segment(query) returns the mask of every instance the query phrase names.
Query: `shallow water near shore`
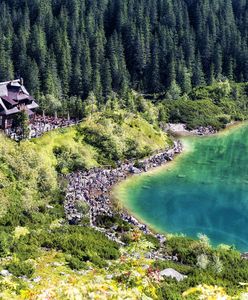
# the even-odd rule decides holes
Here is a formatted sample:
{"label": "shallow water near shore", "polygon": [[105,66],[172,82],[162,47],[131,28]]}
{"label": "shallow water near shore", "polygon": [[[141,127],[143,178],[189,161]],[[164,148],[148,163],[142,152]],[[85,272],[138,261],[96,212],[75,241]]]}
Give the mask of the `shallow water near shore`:
{"label": "shallow water near shore", "polygon": [[124,206],[136,216],[160,232],[173,233],[182,233],[191,237],[196,237],[198,233],[204,233],[210,238],[213,246],[221,243],[233,245],[240,251],[248,251],[248,127],[247,123],[226,130],[219,134],[209,137],[187,137],[182,139],[186,151],[165,167],[147,174],[132,177],[118,186],[115,192],[117,197],[123,202]]}

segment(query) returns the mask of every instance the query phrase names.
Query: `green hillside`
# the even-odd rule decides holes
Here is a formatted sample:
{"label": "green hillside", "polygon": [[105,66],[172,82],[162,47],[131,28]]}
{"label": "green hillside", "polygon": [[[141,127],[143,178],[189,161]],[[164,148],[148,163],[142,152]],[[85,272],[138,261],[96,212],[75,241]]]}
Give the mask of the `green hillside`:
{"label": "green hillside", "polygon": [[[243,290],[241,286],[237,285],[233,279],[238,274],[239,282],[245,282],[248,274],[248,262],[240,258],[240,254],[229,247],[221,247],[216,250],[210,247],[207,239],[203,237],[198,241],[177,237],[168,237],[167,242],[159,247],[161,252],[167,255],[177,254],[182,262],[157,261],[147,258],[146,253],[160,246],[155,237],[145,235],[129,226],[123,237],[128,246],[123,247],[108,239],[101,233],[87,226],[87,214],[83,226],[69,226],[65,219],[63,207],[65,182],[60,175],[79,169],[108,164],[114,165],[117,161],[132,157],[141,158],[155,151],[168,147],[171,143],[170,139],[155,126],[150,124],[140,116],[121,110],[114,113],[94,113],[77,126],[50,132],[38,139],[16,143],[0,134],[1,156],[0,175],[1,179],[0,198],[1,210],[0,227],[0,299],[17,299],[81,299],[182,299],[182,293],[191,288],[187,293],[198,291],[208,293],[212,289],[213,294],[225,294],[222,290],[210,286],[217,284],[226,288],[229,294],[234,295]],[[188,279],[178,283],[173,280],[159,278],[158,271],[170,267],[188,276]],[[188,299],[198,299],[198,296],[188,296]],[[209,285],[192,288],[204,283]]]}

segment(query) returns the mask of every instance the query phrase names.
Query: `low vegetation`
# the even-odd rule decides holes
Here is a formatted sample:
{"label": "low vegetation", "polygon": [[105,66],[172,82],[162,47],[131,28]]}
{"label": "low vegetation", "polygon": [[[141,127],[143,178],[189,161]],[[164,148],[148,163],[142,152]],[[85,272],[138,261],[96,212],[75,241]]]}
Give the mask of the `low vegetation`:
{"label": "low vegetation", "polygon": [[234,83],[233,84],[226,80],[217,82],[210,86],[199,87],[192,90],[188,95],[178,96],[172,100],[167,100],[161,101],[168,112],[168,120],[173,123],[185,123],[189,129],[194,129],[200,126],[211,126],[217,129],[221,129],[228,123],[231,121],[241,121],[247,119],[248,89],[248,84],[244,83],[240,84]]}
{"label": "low vegetation", "polygon": [[[242,120],[246,118],[247,84],[234,85],[227,82],[208,87],[195,89],[188,97],[182,96],[175,100],[148,102],[135,93],[130,93],[129,110],[116,103],[116,99],[109,100],[105,110],[97,111],[90,101],[84,108],[87,113],[84,120],[80,125],[47,133],[39,139],[15,143],[0,134],[0,299],[185,299],[208,299],[207,293],[217,299],[217,295],[223,295],[224,299],[245,299],[246,285],[248,274],[248,261],[242,259],[240,253],[231,247],[223,246],[212,248],[207,238],[201,234],[198,241],[183,237],[168,236],[163,246],[154,236],[149,235],[145,236],[117,216],[112,218],[100,217],[97,221],[102,228],[114,228],[120,233],[126,246],[121,246],[108,239],[100,232],[88,227],[85,221],[82,226],[69,226],[65,219],[63,207],[64,193],[66,182],[63,175],[81,169],[86,169],[96,166],[116,165],[118,161],[131,158],[138,159],[171,145],[171,140],[160,129],[167,121],[176,122],[185,122],[190,129],[202,125],[211,125],[218,129],[231,120]],[[172,268],[188,277],[179,283],[174,280],[161,277],[159,272],[166,268]],[[178,261],[163,261],[148,259],[151,250],[159,251],[168,256],[177,256]]]}

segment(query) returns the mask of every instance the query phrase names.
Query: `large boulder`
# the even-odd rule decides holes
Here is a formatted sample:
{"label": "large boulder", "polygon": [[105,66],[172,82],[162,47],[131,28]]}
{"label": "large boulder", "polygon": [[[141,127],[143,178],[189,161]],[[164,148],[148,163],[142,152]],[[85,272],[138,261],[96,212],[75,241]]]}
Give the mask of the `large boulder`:
{"label": "large boulder", "polygon": [[186,277],[187,279],[187,276],[182,274],[171,268],[167,268],[167,269],[162,270],[160,273],[161,276],[165,277],[169,277],[175,279],[179,282],[185,279]]}

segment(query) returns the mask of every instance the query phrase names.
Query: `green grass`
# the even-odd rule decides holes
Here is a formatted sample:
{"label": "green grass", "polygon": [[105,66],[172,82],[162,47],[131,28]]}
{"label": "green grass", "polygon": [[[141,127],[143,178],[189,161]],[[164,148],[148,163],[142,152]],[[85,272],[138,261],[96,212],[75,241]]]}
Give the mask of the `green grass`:
{"label": "green grass", "polygon": [[[64,196],[58,178],[58,168],[65,173],[77,166],[71,164],[74,160],[82,161],[85,168],[102,165],[103,162],[115,163],[114,159],[132,157],[140,157],[148,153],[162,149],[170,145],[171,141],[166,134],[140,116],[121,110],[114,112],[96,113],[83,121],[80,125],[47,133],[40,138],[18,144],[0,134],[0,270],[8,268],[16,276],[6,277],[0,276],[0,299],[38,299],[38,296],[60,299],[72,299],[76,295],[82,295],[83,299],[88,299],[94,295],[99,299],[139,299],[145,294],[154,299],[182,299],[182,293],[190,287],[203,283],[222,286],[232,295],[243,288],[236,285],[233,278],[237,277],[239,281],[246,281],[248,270],[247,261],[242,260],[238,252],[231,250],[211,249],[198,242],[180,238],[168,239],[163,248],[164,253],[171,255],[176,253],[185,264],[170,262],[156,263],[143,257],[151,241],[156,247],[158,243],[150,236],[136,244],[137,234],[131,230],[128,234],[129,249],[122,247],[120,259],[116,259],[119,255],[118,247],[101,234],[85,227],[68,227],[64,219],[63,204]],[[161,269],[171,267],[189,276],[186,280],[180,283],[167,279],[157,284],[144,266]],[[198,255],[207,254],[211,263],[209,269],[201,270],[196,263]],[[219,257],[223,267],[222,273],[216,273],[212,263],[214,256]],[[40,282],[26,281],[16,277],[20,274],[34,278],[40,275]],[[81,273],[72,270],[83,268]],[[132,253],[140,253],[139,259]],[[50,204],[54,208],[48,208],[45,204]],[[86,134],[92,131],[92,135]]]}
{"label": "green grass", "polygon": [[[163,149],[170,144],[170,140],[165,133],[155,127],[139,116],[120,110],[113,114],[109,115],[102,113],[97,113],[87,119],[79,125],[79,128],[88,127],[109,135],[112,137],[118,148],[122,151],[125,147],[125,141],[128,139],[134,140],[137,144],[139,149],[143,149],[145,146],[149,146],[152,151]],[[42,158],[44,163],[55,166],[57,162],[53,150],[56,147],[65,146],[81,156],[84,160],[86,164],[86,168],[89,168],[100,165],[96,158],[101,150],[82,141],[82,135],[81,137],[76,125],[68,128],[55,130],[47,133],[40,138],[31,140],[31,144],[35,145],[33,148]]]}
{"label": "green grass", "polygon": [[77,133],[76,126],[74,126],[64,129],[58,129],[47,133],[41,137],[37,139],[33,139],[31,142],[34,146],[35,151],[41,155],[45,161],[46,161],[51,165],[56,166],[56,158],[53,152],[54,147],[66,146],[78,153],[84,157],[87,164],[87,169],[98,165],[97,161],[95,160],[96,152],[90,145],[80,143],[77,139]]}
{"label": "green grass", "polygon": [[[74,126],[64,129],[60,129],[49,132],[45,134],[41,137],[30,141],[24,141],[19,144],[8,139],[0,133],[0,218],[4,216],[8,210],[32,210],[51,201],[55,196],[58,186],[56,166],[60,163],[72,162],[76,159],[79,165],[83,161],[83,167],[88,168],[98,166],[103,162],[102,157],[107,154],[98,146],[93,146],[87,143],[84,136],[80,133],[82,128],[89,127],[95,129],[99,134],[100,138],[103,136],[108,136],[109,140],[119,153],[121,158],[126,158],[127,146],[127,140],[136,143],[138,153],[142,155],[145,148],[146,147],[153,151],[163,148],[170,143],[167,136],[158,129],[140,117],[123,111],[118,111],[115,113],[97,113],[87,119],[78,126]],[[55,147],[63,148],[61,157],[57,157],[54,152]],[[62,171],[66,173],[70,170],[70,165],[61,166]]]}
{"label": "green grass", "polygon": [[[50,278],[49,287],[56,287],[56,282],[63,282],[64,278],[60,271],[65,272],[74,280],[84,282],[70,269],[70,265],[80,268],[85,265],[88,258],[100,274],[105,270],[98,266],[106,264],[106,260],[118,257],[119,249],[101,234],[91,229],[81,227],[75,228],[75,233],[71,232],[66,235],[63,231],[66,227],[66,221],[64,220],[63,203],[64,198],[63,189],[67,184],[61,185],[58,172],[65,174],[79,167],[89,168],[106,164],[115,165],[117,159],[125,159],[129,156],[134,154],[138,157],[142,157],[154,151],[163,149],[169,145],[170,141],[166,134],[139,116],[120,110],[114,113],[96,113],[83,121],[80,125],[48,132],[39,138],[28,141],[17,143],[0,134],[0,231],[1,235],[0,244],[0,270],[8,268],[15,275],[6,283],[4,278],[0,278],[0,299],[30,299],[33,292],[23,280],[17,278],[17,275],[38,276],[44,277],[48,273]],[[59,272],[55,271],[46,260],[51,260],[51,264],[59,259],[56,250],[60,252],[59,260],[65,265],[58,268]],[[35,293],[41,293],[46,283],[42,277],[42,285],[35,283]],[[18,228],[28,233],[15,241],[14,234]],[[93,130],[94,135],[85,135],[86,128]],[[54,229],[50,229],[61,219],[62,225]],[[91,278],[85,275],[84,280],[91,284]],[[51,248],[43,255],[44,246]],[[111,151],[115,151],[114,156],[107,156]],[[27,295],[21,294],[23,289],[27,291]],[[53,208],[48,208],[47,204],[52,205]],[[46,263],[42,265],[44,256]],[[72,226],[67,230],[73,230]],[[60,299],[66,299],[62,295]]]}

